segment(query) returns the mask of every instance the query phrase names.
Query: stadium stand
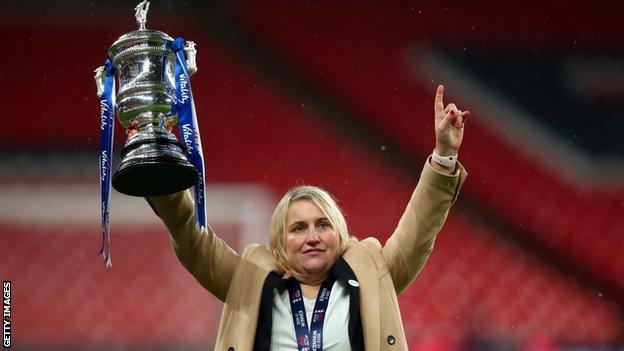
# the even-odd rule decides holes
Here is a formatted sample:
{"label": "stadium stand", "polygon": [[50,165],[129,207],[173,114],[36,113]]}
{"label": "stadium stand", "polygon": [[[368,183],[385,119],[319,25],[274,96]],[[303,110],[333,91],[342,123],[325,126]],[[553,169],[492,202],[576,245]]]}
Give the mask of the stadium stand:
{"label": "stadium stand", "polygon": [[[351,232],[361,238],[373,234],[383,242],[394,228],[434,141],[431,123],[432,87],[429,81],[437,68],[427,63],[435,49],[413,47],[431,35],[450,44],[480,37],[496,45],[506,22],[496,16],[489,29],[477,26],[473,34],[450,29],[438,32],[429,13],[441,10],[431,5],[402,11],[400,6],[332,4],[238,3],[222,7],[198,2],[184,14],[205,9],[235,12],[238,25],[290,69],[307,84],[324,92],[333,103],[344,107],[349,121],[326,115],[320,103],[289,89],[249,57],[236,50],[215,27],[230,28],[209,15],[195,18],[185,27],[156,14],[152,26],[174,35],[183,35],[198,43],[199,71],[192,81],[202,135],[209,188],[209,218],[219,233],[236,247],[265,238],[267,212],[286,189],[302,183],[320,185],[335,195],[346,212]],[[0,257],[0,277],[15,282],[15,337],[24,349],[200,350],[213,343],[221,305],[191,279],[177,261],[164,229],[141,200],[114,197],[112,217],[114,267],[106,271],[96,254],[99,245],[96,162],[98,105],[91,71],[100,64],[109,45],[133,23],[96,15],[91,20],[47,18],[6,21],[0,30],[5,38],[24,38],[13,43],[15,54],[0,57],[2,67],[29,67],[2,72],[3,94],[9,102],[6,113],[21,121],[1,131],[0,144],[6,157],[0,171],[0,247],[11,252]],[[411,350],[484,350],[478,340],[525,350],[547,350],[578,346],[609,347],[622,341],[624,273],[621,208],[622,186],[606,191],[595,184],[586,189],[546,167],[524,148],[519,152],[480,116],[491,112],[476,100],[463,102],[473,113],[461,158],[471,175],[441,234],[429,263],[411,287],[399,299]],[[595,275],[588,283],[528,250],[516,233],[529,235],[536,247]],[[564,42],[566,33],[557,25],[574,19],[562,19],[549,27],[543,43]],[[385,143],[370,145],[362,135],[372,130]],[[597,43],[608,46],[618,34],[605,31]],[[452,24],[468,26],[477,20],[454,15]],[[515,43],[530,45],[534,37],[517,35]],[[248,192],[251,186],[259,195],[250,199],[230,189]],[[463,97],[448,83],[449,101]],[[116,145],[123,144],[123,132],[117,127]],[[514,13],[517,5],[508,5],[502,13]],[[597,30],[605,28],[597,21],[588,24]],[[612,290],[595,289],[595,280]],[[522,26],[528,15],[512,20]],[[608,15],[612,8],[601,8],[599,14]],[[245,225],[243,213],[254,218]],[[250,206],[236,210],[239,201]],[[477,213],[493,214],[494,220]]]}
{"label": "stadium stand", "polygon": [[[414,159],[429,152],[432,131],[421,124],[429,119],[428,108],[434,81],[447,83],[451,97],[464,98],[459,104],[471,110],[471,139],[464,146],[461,160],[477,165],[470,172],[480,181],[469,184],[464,191],[497,216],[558,255],[599,277],[620,296],[624,296],[624,262],[621,258],[624,221],[619,215],[624,205],[624,185],[622,181],[621,132],[618,109],[592,108],[565,94],[562,81],[547,75],[557,73],[552,63],[555,57],[575,57],[574,53],[588,51],[590,60],[606,52],[608,58],[618,63],[616,34],[604,27],[616,20],[612,14],[621,10],[619,3],[601,6],[542,3],[528,11],[520,11],[513,3],[502,8],[474,7],[459,3],[440,9],[442,5],[374,4],[301,4],[291,8],[280,2],[265,4],[244,2],[230,8],[237,18],[246,24],[247,32],[274,52],[279,52],[296,72],[331,94],[355,112],[351,116],[368,125]],[[561,145],[570,143],[550,134],[540,138],[549,125],[562,126],[564,136],[571,139],[576,132],[582,134],[572,150]],[[518,109],[532,111],[531,118],[545,121],[531,129],[516,120],[526,117]],[[583,27],[575,31],[561,32],[560,26],[583,16]],[[502,99],[494,100],[483,97],[488,90],[506,91],[509,102]],[[571,17],[542,19],[557,9],[566,11]],[[428,13],[442,13],[448,17],[448,29]],[[610,106],[621,106],[622,98],[616,85]],[[467,84],[477,70],[481,71],[479,86]],[[443,45],[452,48],[447,56],[433,54]],[[469,67],[459,71],[449,62],[462,62]],[[588,157],[576,145],[589,145],[591,153]],[[543,86],[530,86],[539,84],[539,68],[545,76]],[[511,16],[502,23],[500,17],[517,11],[519,16]],[[476,25],[496,17],[489,27]],[[524,67],[505,76],[510,67]],[[582,15],[588,10],[594,14],[589,20]],[[474,32],[459,31],[462,26]],[[510,81],[517,82],[514,86],[504,85]],[[566,42],[574,42],[574,46],[566,47]],[[498,105],[512,105],[505,110]],[[550,87],[551,94],[542,94]]]}

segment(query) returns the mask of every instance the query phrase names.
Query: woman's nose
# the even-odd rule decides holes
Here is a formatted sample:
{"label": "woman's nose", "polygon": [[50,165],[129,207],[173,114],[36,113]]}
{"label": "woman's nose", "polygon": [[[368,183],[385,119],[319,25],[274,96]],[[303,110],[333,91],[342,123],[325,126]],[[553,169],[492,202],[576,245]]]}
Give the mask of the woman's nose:
{"label": "woman's nose", "polygon": [[308,234],[306,238],[306,242],[316,242],[320,241],[319,236],[316,230],[317,229],[311,229]]}

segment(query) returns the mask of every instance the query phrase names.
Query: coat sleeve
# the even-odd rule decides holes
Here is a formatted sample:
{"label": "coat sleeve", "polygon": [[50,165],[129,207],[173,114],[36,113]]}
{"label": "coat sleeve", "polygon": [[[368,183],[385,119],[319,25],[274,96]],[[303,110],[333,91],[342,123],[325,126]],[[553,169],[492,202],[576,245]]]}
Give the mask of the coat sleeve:
{"label": "coat sleeve", "polygon": [[225,300],[235,269],[241,257],[215,234],[209,225],[202,233],[196,224],[194,204],[189,190],[174,194],[145,198],[154,211],[162,220],[168,229],[176,255],[184,267],[196,278],[199,283],[221,301]]}
{"label": "coat sleeve", "polygon": [[444,175],[434,170],[428,160],[423,168],[419,181],[401,218],[396,229],[383,248],[382,253],[394,283],[397,294],[401,293],[413,280],[425,264],[433,248],[436,236],[443,224],[450,208],[456,199],[460,188],[467,175],[466,171],[460,163],[454,175]]}

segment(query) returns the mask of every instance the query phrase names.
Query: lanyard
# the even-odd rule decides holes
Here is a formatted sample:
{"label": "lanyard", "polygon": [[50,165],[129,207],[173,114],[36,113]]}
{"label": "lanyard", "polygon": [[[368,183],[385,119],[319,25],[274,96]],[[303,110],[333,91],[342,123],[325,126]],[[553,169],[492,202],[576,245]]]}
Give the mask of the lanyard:
{"label": "lanyard", "polygon": [[298,351],[321,351],[323,343],[323,325],[332,287],[335,280],[331,278],[323,282],[317,297],[315,304],[310,326],[308,329],[304,302],[300,284],[297,280],[292,279],[289,285],[289,294],[291,309],[295,329]]}

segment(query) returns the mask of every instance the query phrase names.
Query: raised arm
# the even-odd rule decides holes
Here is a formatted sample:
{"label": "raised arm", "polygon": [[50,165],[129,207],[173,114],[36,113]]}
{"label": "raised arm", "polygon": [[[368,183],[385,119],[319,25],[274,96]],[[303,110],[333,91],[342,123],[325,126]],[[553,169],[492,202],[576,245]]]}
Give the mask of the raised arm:
{"label": "raised arm", "polygon": [[457,196],[460,187],[467,175],[465,170],[460,164],[454,175],[447,175],[434,170],[429,159],[421,172],[420,179],[398,224],[396,229],[383,248],[383,254],[393,280],[397,293],[402,292],[413,280],[425,264],[432,250],[436,236],[443,224],[450,208]]}
{"label": "raised arm", "polygon": [[[443,98],[444,88],[441,84],[437,89],[434,103],[436,146],[434,152],[445,161],[440,164],[429,158],[422,171],[419,181],[401,218],[396,229],[383,248],[383,254],[393,280],[397,293],[402,292],[413,280],[423,267],[433,248],[436,236],[445,220],[452,203],[456,200],[459,190],[467,175],[465,169],[456,161],[459,148],[463,139],[465,120],[470,115],[468,111],[462,112],[452,103],[444,107]],[[455,165],[451,165],[455,159]]]}
{"label": "raised arm", "polygon": [[202,233],[196,224],[194,212],[194,205],[190,191],[186,190],[175,194],[146,198],[147,201],[166,226],[169,231],[176,254],[182,264],[197,280],[203,286],[216,297],[222,301],[225,300],[234,271],[241,257],[221,239],[217,237],[210,226]]}

